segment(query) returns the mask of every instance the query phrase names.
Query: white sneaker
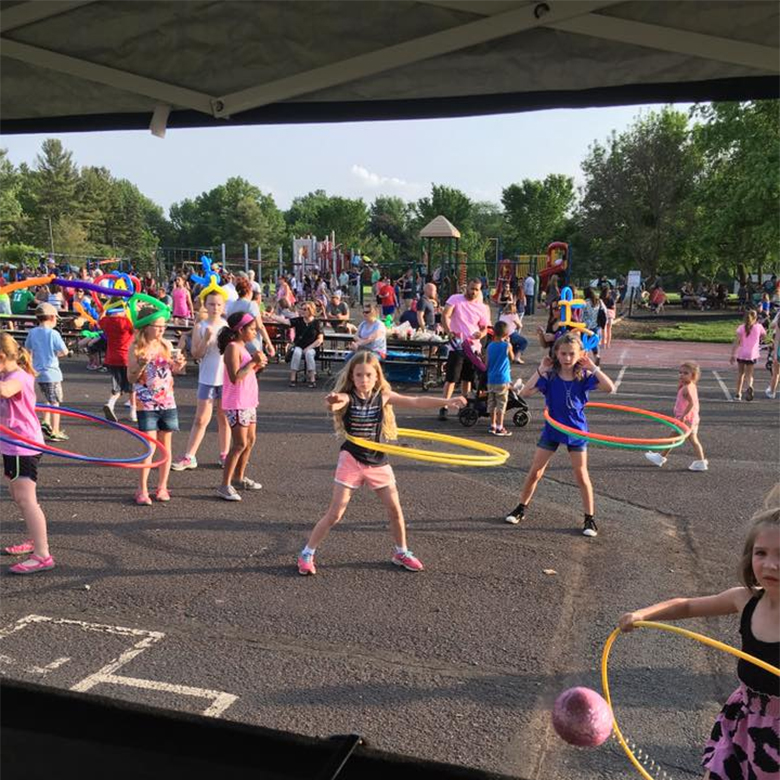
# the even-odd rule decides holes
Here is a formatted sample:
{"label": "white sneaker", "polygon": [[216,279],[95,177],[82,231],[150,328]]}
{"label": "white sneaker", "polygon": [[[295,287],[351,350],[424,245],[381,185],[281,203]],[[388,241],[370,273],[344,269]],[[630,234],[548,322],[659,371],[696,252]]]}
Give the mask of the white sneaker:
{"label": "white sneaker", "polygon": [[232,485],[225,486],[221,486],[217,488],[216,493],[223,499],[229,501],[240,501],[243,499]]}
{"label": "white sneaker", "polygon": [[645,456],[648,461],[659,467],[663,466],[667,462],[667,458],[663,456],[658,452],[654,451],[645,452]]}
{"label": "white sneaker", "polygon": [[695,471],[708,471],[708,460],[696,460],[691,463],[688,470]]}
{"label": "white sneaker", "polygon": [[772,392],[769,386],[765,390],[765,394],[768,398],[772,399],[776,398],[776,392]]}

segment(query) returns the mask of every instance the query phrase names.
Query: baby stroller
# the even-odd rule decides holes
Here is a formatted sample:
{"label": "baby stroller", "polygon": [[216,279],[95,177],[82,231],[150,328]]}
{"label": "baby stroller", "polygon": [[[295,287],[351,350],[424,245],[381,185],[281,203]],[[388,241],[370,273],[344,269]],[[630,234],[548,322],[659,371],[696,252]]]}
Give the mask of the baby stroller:
{"label": "baby stroller", "polygon": [[[474,397],[468,399],[468,404],[459,411],[458,418],[461,424],[466,427],[470,427],[476,424],[479,419],[489,417],[487,409],[487,378],[486,367],[479,355],[473,352],[468,342],[464,342],[462,346],[465,355],[475,368]],[[519,396],[513,385],[509,391],[509,396],[506,411],[507,415],[512,410],[516,410],[512,418],[515,425],[519,427],[525,427],[530,420],[530,415],[526,401]]]}

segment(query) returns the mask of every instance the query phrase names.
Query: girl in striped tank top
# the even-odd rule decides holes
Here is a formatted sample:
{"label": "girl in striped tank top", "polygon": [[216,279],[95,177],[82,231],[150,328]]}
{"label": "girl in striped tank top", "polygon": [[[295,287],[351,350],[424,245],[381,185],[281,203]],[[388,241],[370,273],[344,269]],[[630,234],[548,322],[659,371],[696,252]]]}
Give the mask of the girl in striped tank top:
{"label": "girl in striped tank top", "polygon": [[[316,525],[298,559],[298,570],[300,575],[312,575],[316,573],[314,558],[316,548],[325,538],[333,526],[341,520],[352,496],[352,492],[365,484],[375,491],[387,510],[394,544],[392,563],[411,571],[422,571],[423,565],[407,547],[405,523],[393,472],[385,454],[345,440],[341,445],[330,506]],[[326,403],[333,414],[336,431],[379,443],[382,437],[392,440],[398,437],[393,407],[436,410],[441,404],[441,398],[404,396],[394,392],[385,378],[378,358],[373,352],[359,351],[349,361],[337,378],[334,390],[326,398]],[[468,403],[464,397],[446,400],[448,406],[458,410]]]}

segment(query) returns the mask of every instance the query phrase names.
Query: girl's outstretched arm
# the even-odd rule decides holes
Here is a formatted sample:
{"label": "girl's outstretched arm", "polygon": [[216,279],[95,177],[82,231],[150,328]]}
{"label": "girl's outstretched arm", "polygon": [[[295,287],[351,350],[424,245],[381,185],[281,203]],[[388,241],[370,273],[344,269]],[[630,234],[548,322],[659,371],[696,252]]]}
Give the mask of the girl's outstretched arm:
{"label": "girl's outstretched arm", "polygon": [[332,392],[327,395],[325,400],[330,412],[336,412],[348,405],[350,401],[349,395],[345,393],[340,393]]}
{"label": "girl's outstretched arm", "polygon": [[457,409],[465,407],[468,402],[466,398],[462,396],[454,397],[450,399],[443,399],[439,396],[408,396],[391,391],[384,395],[384,402],[400,408],[429,409],[438,409],[445,406]]}
{"label": "girl's outstretched arm", "polygon": [[631,631],[637,621],[664,620],[677,620],[698,617],[711,617],[725,615],[740,612],[751,596],[751,592],[745,587],[736,587],[716,595],[690,598],[677,598],[655,604],[639,610],[623,614],[619,620],[619,626],[623,632]]}

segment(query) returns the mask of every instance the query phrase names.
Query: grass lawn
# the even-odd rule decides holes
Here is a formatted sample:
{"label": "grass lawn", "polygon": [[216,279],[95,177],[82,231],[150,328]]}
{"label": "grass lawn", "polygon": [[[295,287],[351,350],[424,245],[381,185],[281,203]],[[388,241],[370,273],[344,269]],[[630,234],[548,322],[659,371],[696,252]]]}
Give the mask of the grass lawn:
{"label": "grass lawn", "polygon": [[698,322],[682,323],[659,328],[651,332],[636,333],[632,337],[647,340],[689,341],[696,342],[721,343],[732,343],[735,337],[735,332],[740,320],[717,320],[709,322]]}

